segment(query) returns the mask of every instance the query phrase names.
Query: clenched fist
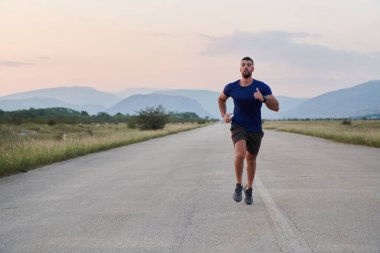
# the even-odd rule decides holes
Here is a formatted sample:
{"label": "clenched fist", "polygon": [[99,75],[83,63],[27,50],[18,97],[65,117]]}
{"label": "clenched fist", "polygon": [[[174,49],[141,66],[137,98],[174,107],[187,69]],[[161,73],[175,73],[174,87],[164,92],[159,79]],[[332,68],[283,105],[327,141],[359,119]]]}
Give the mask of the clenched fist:
{"label": "clenched fist", "polygon": [[226,113],[223,118],[224,118],[224,122],[227,123],[231,123],[232,119],[232,113]]}
{"label": "clenched fist", "polygon": [[256,88],[256,92],[254,92],[254,95],[253,93],[255,99],[256,99],[262,102],[264,101],[264,98],[262,94],[259,90],[260,89]]}

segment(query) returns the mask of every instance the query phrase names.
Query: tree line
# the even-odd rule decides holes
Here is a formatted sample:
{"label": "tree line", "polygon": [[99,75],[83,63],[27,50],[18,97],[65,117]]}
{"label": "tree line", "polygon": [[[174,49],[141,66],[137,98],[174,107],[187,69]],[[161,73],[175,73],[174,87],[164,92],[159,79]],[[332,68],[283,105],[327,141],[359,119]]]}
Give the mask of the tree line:
{"label": "tree line", "polygon": [[112,115],[104,112],[100,112],[95,115],[90,115],[85,111],[80,112],[72,109],[59,107],[53,108],[37,109],[31,108],[27,110],[7,111],[0,110],[0,123],[17,124],[32,122],[32,123],[53,125],[58,124],[72,124],[111,123],[127,123],[129,128],[152,129],[161,129],[168,123],[185,123],[189,122],[196,123],[205,123],[215,121],[212,119],[199,117],[196,113],[190,112],[166,112],[162,106],[158,106],[156,107],[148,107],[137,112],[137,114],[133,115],[119,113]]}

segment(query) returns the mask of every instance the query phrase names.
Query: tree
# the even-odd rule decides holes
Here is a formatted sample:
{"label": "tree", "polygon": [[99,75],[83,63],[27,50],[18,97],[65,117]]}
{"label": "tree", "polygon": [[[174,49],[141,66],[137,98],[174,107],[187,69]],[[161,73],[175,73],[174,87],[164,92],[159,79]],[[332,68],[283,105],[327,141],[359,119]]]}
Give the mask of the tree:
{"label": "tree", "polygon": [[127,122],[128,118],[127,116],[122,114],[123,113],[118,112],[120,113],[115,114],[117,115],[112,116],[112,122],[116,123]]}
{"label": "tree", "polygon": [[87,111],[81,111],[80,115],[83,116],[89,117],[90,116]]}
{"label": "tree", "polygon": [[95,117],[98,122],[110,122],[112,118],[112,116],[111,116],[107,113],[103,112],[99,112],[96,116],[97,117]]}
{"label": "tree", "polygon": [[168,114],[166,114],[164,109],[162,105],[157,106],[159,107],[148,107],[144,110],[140,110],[138,113],[137,119],[137,123],[138,127],[142,130],[155,130],[164,128],[166,124],[169,120],[169,118]]}
{"label": "tree", "polygon": [[128,128],[132,129],[136,129],[137,127],[137,120],[138,116],[136,115],[131,115],[133,116],[129,116],[127,122],[127,124]]}

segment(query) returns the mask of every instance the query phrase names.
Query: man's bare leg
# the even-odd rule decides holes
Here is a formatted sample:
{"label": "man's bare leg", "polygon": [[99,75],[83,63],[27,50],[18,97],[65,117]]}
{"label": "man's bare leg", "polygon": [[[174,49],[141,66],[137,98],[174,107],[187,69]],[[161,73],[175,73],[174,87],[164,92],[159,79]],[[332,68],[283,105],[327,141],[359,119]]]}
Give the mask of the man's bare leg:
{"label": "man's bare leg", "polygon": [[239,140],[239,141],[235,143],[234,152],[235,157],[234,160],[235,173],[237,182],[235,190],[233,195],[233,199],[237,202],[240,202],[242,199],[242,190],[243,192],[242,177],[243,173],[245,156],[246,150],[246,141],[244,140]]}
{"label": "man's bare leg", "polygon": [[237,183],[242,184],[242,178],[244,166],[244,161],[246,154],[246,141],[244,140],[238,140],[240,141],[236,142],[234,149],[234,153],[235,157],[234,160],[235,174],[237,182]]}
{"label": "man's bare leg", "polygon": [[247,188],[252,188],[255,175],[256,169],[256,158],[257,156],[252,154],[247,151],[246,153],[247,167]]}

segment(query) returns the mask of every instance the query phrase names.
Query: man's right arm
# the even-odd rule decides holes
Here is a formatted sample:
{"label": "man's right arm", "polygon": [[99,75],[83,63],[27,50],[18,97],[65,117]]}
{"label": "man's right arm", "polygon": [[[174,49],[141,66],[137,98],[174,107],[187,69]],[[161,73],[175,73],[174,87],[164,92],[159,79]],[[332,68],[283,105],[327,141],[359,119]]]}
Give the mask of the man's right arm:
{"label": "man's right arm", "polygon": [[218,100],[218,104],[221,115],[221,116],[224,120],[225,123],[230,123],[231,121],[231,114],[226,113],[227,109],[226,106],[226,102],[228,98],[224,93],[225,92],[221,92],[219,97]]}

